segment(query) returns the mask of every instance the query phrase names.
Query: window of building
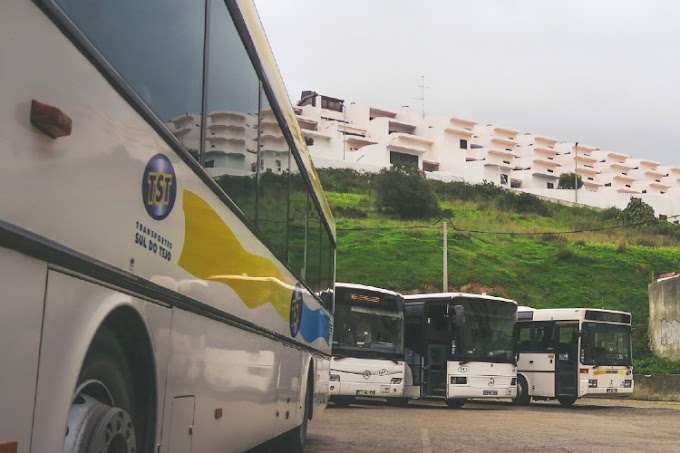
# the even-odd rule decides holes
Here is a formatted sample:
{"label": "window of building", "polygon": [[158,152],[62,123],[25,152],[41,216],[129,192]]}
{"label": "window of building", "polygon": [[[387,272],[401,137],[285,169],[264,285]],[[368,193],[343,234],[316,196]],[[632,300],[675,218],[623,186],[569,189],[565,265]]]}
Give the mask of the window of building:
{"label": "window of building", "polygon": [[215,161],[213,160],[207,160],[205,163],[205,167],[208,168],[214,168],[215,164]]}
{"label": "window of building", "polygon": [[554,183],[552,182],[547,182],[547,188],[550,189],[554,189]]}
{"label": "window of building", "polygon": [[503,185],[508,185],[508,175],[506,174],[501,174],[500,177],[500,184]]}
{"label": "window of building", "polygon": [[402,153],[392,151],[390,154],[390,164],[401,163],[405,163],[409,164],[418,165],[418,156]]}
{"label": "window of building", "polygon": [[460,149],[468,149],[468,141],[465,139],[460,139]]}

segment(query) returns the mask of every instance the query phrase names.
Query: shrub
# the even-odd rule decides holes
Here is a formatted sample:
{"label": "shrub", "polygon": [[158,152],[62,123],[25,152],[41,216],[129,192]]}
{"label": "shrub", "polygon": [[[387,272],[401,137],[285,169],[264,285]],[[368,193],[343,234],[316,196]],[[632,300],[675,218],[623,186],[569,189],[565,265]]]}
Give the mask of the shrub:
{"label": "shrub", "polygon": [[373,183],[376,196],[376,202],[379,209],[395,213],[402,219],[428,218],[436,215],[439,211],[438,202],[433,189],[426,178],[424,173],[415,166],[410,164],[396,163],[390,168],[383,170],[375,176]]}
{"label": "shrub", "polygon": [[627,207],[619,213],[618,220],[623,224],[631,224],[640,227],[651,223],[655,223],[656,219],[653,208],[649,205],[643,202],[641,198],[631,197]]}
{"label": "shrub", "polygon": [[575,172],[569,172],[567,173],[562,173],[559,178],[558,189],[574,189],[574,182],[576,178],[579,190],[583,186],[583,182],[581,176],[579,175],[575,177]]}

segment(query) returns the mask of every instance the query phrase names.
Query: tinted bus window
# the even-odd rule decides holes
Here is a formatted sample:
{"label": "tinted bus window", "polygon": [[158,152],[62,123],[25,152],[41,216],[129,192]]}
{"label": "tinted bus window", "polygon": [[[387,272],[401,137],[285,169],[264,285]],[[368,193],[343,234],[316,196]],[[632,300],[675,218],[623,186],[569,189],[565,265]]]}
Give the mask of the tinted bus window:
{"label": "tinted bus window", "polygon": [[256,173],[258,136],[259,98],[260,82],[231,18],[224,2],[215,1],[211,3],[209,60],[208,69],[207,120],[206,141],[204,145],[205,159],[209,172],[224,191],[232,199],[251,222],[255,223],[256,189]]}

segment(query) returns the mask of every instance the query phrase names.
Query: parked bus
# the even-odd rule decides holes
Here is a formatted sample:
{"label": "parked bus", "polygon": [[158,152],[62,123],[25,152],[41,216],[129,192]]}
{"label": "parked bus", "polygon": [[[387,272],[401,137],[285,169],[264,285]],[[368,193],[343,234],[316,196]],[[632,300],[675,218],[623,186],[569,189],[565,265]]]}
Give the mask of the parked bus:
{"label": "parked bus", "polygon": [[348,283],[335,283],[335,325],[332,346],[332,356],[330,370],[330,399],[338,406],[346,406],[355,401],[355,397],[386,398],[388,403],[407,404],[408,400],[403,398],[405,367],[403,349],[404,318],[403,313],[403,298],[399,293],[375,287]]}
{"label": "parked bus", "polygon": [[334,287],[335,236],[333,220],[253,4],[246,0],[6,0],[0,6],[0,298],[2,305],[0,320],[0,449],[4,452],[92,451],[183,452],[243,451],[275,438],[279,451],[300,451],[305,441],[307,422],[327,405],[332,331],[332,301],[324,304],[317,295]]}
{"label": "parked bus", "polygon": [[534,309],[521,306],[518,311],[517,334],[518,374],[518,386],[515,404],[526,405],[532,400],[556,399],[564,406],[571,406],[579,397],[623,397],[632,395],[634,387],[633,379],[631,329],[631,313],[609,310],[578,308],[552,309]]}
{"label": "parked bus", "polygon": [[435,398],[444,400],[449,407],[461,408],[469,398],[514,398],[516,394],[516,374],[515,349],[513,332],[518,304],[513,300],[485,295],[461,293],[441,293],[435,294],[405,295],[405,350],[406,362],[411,371],[406,381],[404,396],[412,398]]}

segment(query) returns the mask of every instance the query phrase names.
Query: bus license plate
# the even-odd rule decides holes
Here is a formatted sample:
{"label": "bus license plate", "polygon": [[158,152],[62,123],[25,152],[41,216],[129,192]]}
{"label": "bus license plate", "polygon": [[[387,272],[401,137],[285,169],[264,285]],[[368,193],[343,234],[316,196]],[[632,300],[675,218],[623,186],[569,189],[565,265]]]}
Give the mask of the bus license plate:
{"label": "bus license plate", "polygon": [[357,390],[356,393],[356,395],[363,396],[373,396],[375,395],[375,391],[373,390]]}
{"label": "bus license plate", "polygon": [[614,388],[610,388],[606,389],[606,392],[609,393],[617,393],[618,391],[618,389]]}
{"label": "bus license plate", "polygon": [[496,390],[483,390],[483,395],[488,396],[496,396],[498,395],[498,391]]}

